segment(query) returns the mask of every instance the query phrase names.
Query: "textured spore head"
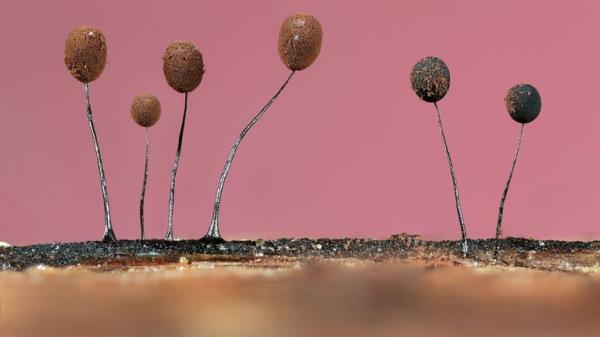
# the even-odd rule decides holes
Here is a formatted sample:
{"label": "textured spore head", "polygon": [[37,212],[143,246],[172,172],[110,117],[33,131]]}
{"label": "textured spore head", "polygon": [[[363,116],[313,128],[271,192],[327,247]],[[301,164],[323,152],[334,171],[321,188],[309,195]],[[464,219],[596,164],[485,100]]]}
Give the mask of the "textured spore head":
{"label": "textured spore head", "polygon": [[290,70],[297,71],[305,69],[311,65],[316,59],[320,52],[323,33],[319,21],[313,16],[307,14],[300,13],[289,16],[285,19],[281,25],[278,43],[278,49],[281,60]]}
{"label": "textured spore head", "polygon": [[436,57],[425,57],[416,63],[412,70],[410,77],[413,90],[422,100],[432,103],[439,101],[445,96],[449,89],[450,85],[450,75],[449,70],[445,63],[440,59]]}
{"label": "textured spore head", "polygon": [[155,95],[149,94],[141,94],[134,97],[131,108],[131,116],[135,122],[139,125],[143,127],[151,127],[159,120],[161,112],[161,106],[159,101]]}
{"label": "textured spore head", "polygon": [[516,122],[525,124],[531,122],[537,118],[541,110],[541,98],[536,88],[529,84],[518,84],[510,88],[505,98],[506,107],[509,114]]}
{"label": "textured spore head", "polygon": [[81,26],[71,31],[65,43],[64,58],[65,65],[73,77],[84,83],[88,83],[97,79],[102,72],[106,64],[107,54],[107,49],[106,40],[103,34],[98,28],[90,26]]}
{"label": "textured spore head", "polygon": [[186,41],[175,41],[166,48],[163,58],[163,71],[168,84],[176,91],[182,93],[188,93],[197,88],[201,81],[205,70],[202,56],[200,52],[194,44]]}

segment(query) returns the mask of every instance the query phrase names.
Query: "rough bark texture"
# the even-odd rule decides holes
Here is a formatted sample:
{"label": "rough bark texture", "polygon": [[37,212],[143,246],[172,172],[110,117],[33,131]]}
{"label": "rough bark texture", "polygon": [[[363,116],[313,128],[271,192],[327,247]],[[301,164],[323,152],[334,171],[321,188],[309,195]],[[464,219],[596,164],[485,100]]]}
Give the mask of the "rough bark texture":
{"label": "rough bark texture", "polygon": [[[231,241],[217,244],[202,240],[165,241],[161,240],[134,241],[122,240],[114,243],[90,242],[34,245],[30,246],[0,248],[0,268],[7,270],[20,270],[41,265],[60,267],[76,265],[82,265],[105,270],[126,269],[132,266],[177,263],[183,256],[190,261],[231,261],[250,262],[269,257],[291,259],[299,261],[316,258],[356,258],[371,261],[380,261],[399,259],[415,259],[428,262],[453,261],[460,264],[476,264],[482,266],[494,263],[493,253],[496,243],[495,239],[469,240],[470,251],[467,259],[462,259],[462,241],[423,241],[419,236],[402,234],[383,240],[349,238],[343,239],[291,239],[240,241]],[[584,268],[597,267],[600,262],[600,242],[556,241],[546,241],[518,238],[506,238],[499,241],[499,258],[496,264],[503,266],[512,266],[546,270],[575,271]]]}

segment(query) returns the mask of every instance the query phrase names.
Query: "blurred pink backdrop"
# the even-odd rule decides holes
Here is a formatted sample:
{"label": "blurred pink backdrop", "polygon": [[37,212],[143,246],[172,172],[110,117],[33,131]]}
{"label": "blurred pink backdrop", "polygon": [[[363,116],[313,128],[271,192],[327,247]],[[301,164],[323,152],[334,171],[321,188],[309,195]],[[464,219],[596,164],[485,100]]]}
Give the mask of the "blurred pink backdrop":
{"label": "blurred pink backdrop", "polygon": [[514,150],[518,127],[508,116],[502,100],[510,85],[526,81],[537,87],[543,99],[540,118],[528,126],[505,212],[505,235],[542,238],[593,239],[600,238],[600,150],[599,121],[594,94],[599,88],[598,2],[594,1],[313,1],[22,1],[4,1],[0,7],[0,153],[3,159],[0,168],[0,240],[18,244],[39,242],[101,239],[104,219],[96,164],[86,120],[82,85],[70,76],[63,63],[64,40],[71,29],[86,23],[102,28],[108,40],[108,64],[102,76],[91,86],[95,118],[104,158],[115,230],[119,238],[139,237],[138,206],[143,164],[143,130],[129,118],[131,97],[146,90],[155,93],[162,102],[163,117],[151,131],[151,157],[146,216],[147,235],[162,238],[166,229],[169,179],[183,107],[183,96],[169,88],[163,76],[161,56],[167,44],[176,39],[193,40],[203,53],[206,66],[203,82],[191,95],[175,204],[175,237],[200,238],[209,224],[216,183],[230,147],[240,130],[277,89],[288,74],[276,51],[277,33],[284,16],[301,10],[319,18],[325,32],[321,55],[313,66],[297,74],[286,90],[241,145],[225,190],[221,214],[224,238],[353,236],[382,238],[398,232],[415,232],[431,239],[459,239],[450,178],[432,105],[419,100],[409,86],[409,71],[419,58],[433,54],[444,59],[452,73],[451,91],[440,104],[462,194],[467,227],[470,237],[493,236],[499,199]]}

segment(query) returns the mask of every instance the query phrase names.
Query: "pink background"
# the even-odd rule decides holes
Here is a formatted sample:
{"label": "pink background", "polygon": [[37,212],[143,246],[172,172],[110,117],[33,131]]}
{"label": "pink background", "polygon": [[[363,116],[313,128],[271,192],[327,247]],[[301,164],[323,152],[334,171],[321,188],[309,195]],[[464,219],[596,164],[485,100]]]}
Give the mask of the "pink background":
{"label": "pink background", "polygon": [[194,40],[205,57],[206,73],[200,87],[192,93],[176,194],[175,237],[200,238],[208,227],[217,180],[232,142],[244,125],[271,96],[288,74],[276,51],[277,32],[284,17],[301,10],[319,18],[325,32],[321,55],[313,66],[299,74],[242,144],[224,193],[221,230],[226,238],[351,236],[386,237],[393,233],[412,232],[434,239],[459,237],[449,174],[432,105],[419,101],[409,85],[409,72],[418,58],[436,54],[448,63],[452,77],[450,92],[440,104],[461,188],[468,232],[473,237],[493,236],[499,198],[510,164],[519,127],[505,111],[503,98],[510,85],[527,81],[539,89],[543,103],[540,118],[526,127],[523,147],[505,212],[505,234],[515,236],[570,239],[598,239],[600,207],[600,122],[594,98],[599,86],[598,2],[571,1],[567,4],[551,1],[196,1],[23,1],[0,4],[0,153],[3,159],[0,168],[0,240],[21,244],[37,242],[99,239],[102,233],[103,213],[95,159],[85,118],[83,87],[68,74],[63,63],[64,40],[71,28],[87,23],[102,28],[108,40],[109,63],[101,77],[91,85],[94,112],[105,162],[115,230],[119,238],[135,238],[139,236],[138,201],[143,169],[143,130],[132,122],[128,112],[133,96],[145,90],[155,93],[162,102],[163,117],[151,131],[151,162],[147,202],[147,234],[162,238],[166,229],[169,178],[183,106],[183,96],[170,89],[163,78],[161,57],[167,44],[176,39]]}

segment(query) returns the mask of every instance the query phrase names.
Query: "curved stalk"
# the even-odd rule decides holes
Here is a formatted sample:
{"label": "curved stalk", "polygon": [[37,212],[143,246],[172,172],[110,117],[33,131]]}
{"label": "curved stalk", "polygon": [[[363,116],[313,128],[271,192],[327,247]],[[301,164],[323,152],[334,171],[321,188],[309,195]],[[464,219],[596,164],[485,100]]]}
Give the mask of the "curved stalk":
{"label": "curved stalk", "polygon": [[239,135],[235,141],[230,151],[226,162],[221,174],[216,193],[211,223],[208,231],[205,237],[206,239],[217,240],[221,240],[219,229],[219,213],[224,185],[233,160],[240,144],[242,140],[250,129],[259,121],[262,116],[269,108],[284,89],[294,75],[295,71],[292,71],[278,91],[258,113],[246,126]]}
{"label": "curved stalk", "polygon": [[521,124],[520,132],[518,137],[516,149],[512,164],[506,184],[504,188],[502,196],[500,202],[499,210],[498,219],[496,230],[495,244],[494,251],[494,259],[496,260],[498,256],[499,246],[499,241],[503,231],[502,227],[504,207],[505,202],[509,188],[511,182],[518,157],[522,141],[524,130],[524,124]]}
{"label": "curved stalk", "polygon": [[185,93],[184,105],[184,109],[181,127],[180,126],[180,130],[174,163],[172,170],[169,200],[168,227],[167,232],[165,236],[165,240],[173,240],[173,217],[174,205],[175,185],[175,181],[178,168],[183,138],[184,131],[187,112],[188,98],[188,93]]}
{"label": "curved stalk", "polygon": [[148,174],[149,152],[149,130],[147,126],[145,129],[145,159],[144,170],[143,181],[140,200],[140,217],[141,241],[144,241],[144,206],[145,196],[147,181]]}
{"label": "curved stalk", "polygon": [[97,164],[99,173],[104,206],[105,222],[104,232],[102,242],[113,242],[117,240],[112,227],[108,194],[102,158],[93,119],[90,98],[89,83],[85,83],[84,87],[87,104],[87,118],[97,159]]}
{"label": "curved stalk", "polygon": [[464,221],[464,218],[460,202],[460,198],[458,186],[453,164],[450,153],[448,147],[446,138],[442,123],[441,115],[437,103],[433,103],[436,109],[438,122],[441,132],[441,134],[448,162],[454,190],[455,201],[458,218],[462,237],[462,252],[464,257],[466,257],[468,252],[468,246],[466,229]]}

